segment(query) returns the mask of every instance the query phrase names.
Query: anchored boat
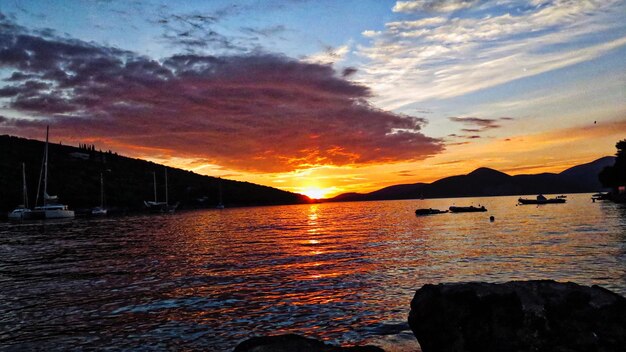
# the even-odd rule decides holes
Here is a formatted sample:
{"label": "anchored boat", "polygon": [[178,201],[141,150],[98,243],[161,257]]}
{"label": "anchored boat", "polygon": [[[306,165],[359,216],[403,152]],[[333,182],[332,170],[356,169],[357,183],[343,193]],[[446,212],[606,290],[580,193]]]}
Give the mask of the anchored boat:
{"label": "anchored boat", "polygon": [[431,215],[438,214],[447,213],[450,211],[446,210],[442,210],[430,208],[426,209],[417,209],[415,212],[415,214],[419,216],[426,215]]}
{"label": "anchored boat", "polygon": [[[47,191],[48,181],[48,158],[49,154],[48,150],[49,126],[47,126],[46,133],[46,139],[42,171],[43,175],[43,205],[39,206],[35,206],[31,214],[33,218],[40,219],[55,219],[74,218],[75,214],[73,210],[69,210],[67,205],[59,204],[58,201],[58,197],[53,195],[48,195]],[[39,186],[38,189],[35,205],[38,203],[39,195]],[[41,180],[41,173],[40,175],[40,182]]]}
{"label": "anchored boat", "polygon": [[157,196],[156,175],[154,171],[153,174],[154,196],[154,201],[144,201],[144,205],[147,207],[150,212],[157,213],[173,213],[176,209],[180,203],[170,204],[168,202],[168,191],[167,172],[167,168],[165,168],[165,202],[160,202],[157,200]]}
{"label": "anchored boat", "polygon": [[488,210],[483,206],[478,207],[472,206],[453,206],[449,207],[449,210],[454,213],[471,212],[485,212]]}
{"label": "anchored boat", "polygon": [[564,198],[559,197],[555,198],[551,198],[549,199],[544,196],[540,194],[534,199],[524,198],[520,198],[519,197],[518,202],[523,205],[530,204],[535,204],[539,205],[544,204],[559,204],[566,203],[566,199]]}

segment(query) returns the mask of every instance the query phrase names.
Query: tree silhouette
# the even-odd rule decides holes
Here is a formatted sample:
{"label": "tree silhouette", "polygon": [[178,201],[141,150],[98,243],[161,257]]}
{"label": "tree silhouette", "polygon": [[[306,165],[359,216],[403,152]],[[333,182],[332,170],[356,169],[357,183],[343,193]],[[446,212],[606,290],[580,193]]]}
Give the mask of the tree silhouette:
{"label": "tree silhouette", "polygon": [[616,160],[614,165],[605,167],[599,174],[599,179],[605,188],[606,187],[616,188],[617,187],[626,185],[626,138],[616,143],[617,152],[616,155]]}

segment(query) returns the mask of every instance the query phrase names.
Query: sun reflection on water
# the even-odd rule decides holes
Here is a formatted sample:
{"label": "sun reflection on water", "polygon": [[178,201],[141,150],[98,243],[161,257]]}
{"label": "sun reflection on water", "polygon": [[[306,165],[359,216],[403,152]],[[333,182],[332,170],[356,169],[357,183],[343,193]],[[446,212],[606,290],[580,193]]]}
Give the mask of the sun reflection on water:
{"label": "sun reflection on water", "polygon": [[[550,207],[515,207],[515,198],[508,197],[454,200],[458,202],[481,202],[490,210],[485,214],[446,214],[418,218],[413,213],[416,207],[444,208],[450,200],[318,204],[189,212],[171,216],[135,217],[47,226],[45,232],[31,225],[1,229],[0,248],[4,248],[6,272],[30,274],[6,276],[1,283],[12,312],[1,311],[6,323],[15,326],[14,340],[31,341],[33,349],[63,345],[102,349],[130,349],[134,346],[168,346],[174,349],[200,349],[231,350],[237,342],[256,334],[298,333],[343,343],[375,343],[390,336],[417,347],[405,321],[414,290],[427,283],[478,280],[496,282],[517,279],[543,279],[570,280],[585,284],[598,284],[623,294],[626,290],[624,279],[626,211],[603,204],[592,204],[585,195],[571,195],[566,204]],[[54,294],[54,302],[43,305],[32,299]],[[61,312],[65,318],[62,322],[45,318]],[[83,331],[98,331],[104,340],[97,340]],[[497,220],[490,224],[490,214]]]}

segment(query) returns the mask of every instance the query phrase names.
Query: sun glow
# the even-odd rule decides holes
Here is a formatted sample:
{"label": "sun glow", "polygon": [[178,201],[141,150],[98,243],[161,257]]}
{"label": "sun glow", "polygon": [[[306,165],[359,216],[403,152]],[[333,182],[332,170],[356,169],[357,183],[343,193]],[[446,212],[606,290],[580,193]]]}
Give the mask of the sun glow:
{"label": "sun glow", "polygon": [[312,199],[321,199],[326,197],[329,193],[330,189],[326,189],[311,186],[307,187],[304,187],[298,192],[307,196]]}

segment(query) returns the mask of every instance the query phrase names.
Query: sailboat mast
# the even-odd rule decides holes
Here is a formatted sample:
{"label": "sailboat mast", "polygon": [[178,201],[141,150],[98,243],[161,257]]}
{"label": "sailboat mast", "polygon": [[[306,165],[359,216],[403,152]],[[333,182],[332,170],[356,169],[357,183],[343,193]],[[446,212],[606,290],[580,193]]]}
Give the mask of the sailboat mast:
{"label": "sailboat mast", "polygon": [[38,181],[37,186],[37,190],[35,202],[34,206],[38,206],[39,202],[39,198],[41,190],[41,185],[42,181],[43,173],[45,158],[45,154],[44,152],[44,156],[42,159]]}
{"label": "sailboat mast", "polygon": [[166,206],[168,203],[168,189],[167,172],[167,166],[165,169],[165,200]]}
{"label": "sailboat mast", "polygon": [[100,206],[102,210],[104,207],[104,188],[103,173],[100,173],[101,189],[100,196],[101,199]]}
{"label": "sailboat mast", "polygon": [[223,204],[222,193],[222,187],[221,176],[219,179],[218,187],[219,185],[218,191],[219,189],[219,203],[217,204],[221,205]]}
{"label": "sailboat mast", "polygon": [[23,203],[25,208],[28,208],[28,201],[27,190],[26,179],[25,168],[25,164],[23,161],[22,165],[23,187]]}
{"label": "sailboat mast", "polygon": [[156,178],[156,174],[153,170],[153,177],[154,193],[154,201],[156,204],[157,200],[157,195]]}
{"label": "sailboat mast", "polygon": [[46,205],[48,196],[47,191],[47,182],[48,176],[47,178],[48,172],[48,144],[49,130],[49,126],[47,126],[46,133],[46,140],[44,158],[44,196],[44,205]]}

